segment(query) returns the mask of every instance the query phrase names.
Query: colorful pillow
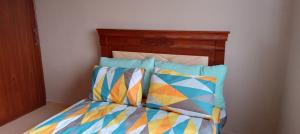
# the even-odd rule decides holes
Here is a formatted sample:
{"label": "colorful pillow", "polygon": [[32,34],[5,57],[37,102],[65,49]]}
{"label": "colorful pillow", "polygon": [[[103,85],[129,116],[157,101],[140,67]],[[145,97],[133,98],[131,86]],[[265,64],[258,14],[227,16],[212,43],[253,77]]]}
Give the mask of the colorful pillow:
{"label": "colorful pillow", "polygon": [[223,65],[218,65],[216,66],[203,66],[200,71],[200,75],[215,77],[217,79],[216,84],[216,89],[215,106],[216,106],[220,108],[225,108],[225,101],[223,95],[223,86],[225,78],[227,74],[227,66]]}
{"label": "colorful pillow", "polygon": [[180,73],[192,75],[201,75],[215,77],[217,80],[216,85],[216,89],[215,106],[219,107],[220,108],[225,108],[225,101],[223,95],[223,85],[225,78],[227,74],[227,66],[223,65],[210,66],[198,65],[190,66],[176,63],[170,62],[165,62],[156,60],[155,63],[155,67],[162,69],[171,70],[173,70]]}
{"label": "colorful pillow", "polygon": [[115,58],[111,58],[101,57],[100,64],[100,66],[114,67],[131,68],[144,68],[145,70],[145,76],[143,82],[143,95],[146,96],[147,96],[148,91],[149,87],[149,83],[151,78],[151,74],[153,73],[154,65],[155,58],[146,58],[142,60],[134,59],[129,59]]}
{"label": "colorful pillow", "polygon": [[150,87],[147,99],[146,106],[152,108],[158,108],[171,111],[176,112],[187,115],[211,119],[213,111],[214,106],[215,88],[215,84],[216,80],[214,77],[202,76],[196,76],[181,74],[177,72],[169,70],[156,70],[151,79]]}
{"label": "colorful pillow", "polygon": [[199,75],[199,70],[204,66],[202,65],[194,65],[192,66],[180,64],[171,62],[167,62],[156,60],[155,61],[155,67],[162,69],[171,70],[173,70],[180,73],[192,75]]}
{"label": "colorful pillow", "polygon": [[93,99],[97,101],[103,101],[112,102],[120,104],[126,104],[135,106],[139,106],[141,104],[142,96],[142,82],[144,74],[144,69],[140,68],[136,68],[128,69],[124,68],[108,67],[102,67],[96,66],[94,70],[93,71],[92,86],[93,90]]}

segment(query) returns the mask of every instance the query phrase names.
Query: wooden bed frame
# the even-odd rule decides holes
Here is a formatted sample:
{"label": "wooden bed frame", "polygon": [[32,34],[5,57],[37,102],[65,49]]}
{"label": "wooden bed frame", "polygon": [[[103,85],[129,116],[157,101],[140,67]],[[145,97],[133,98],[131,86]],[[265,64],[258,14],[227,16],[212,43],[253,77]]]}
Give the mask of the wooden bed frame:
{"label": "wooden bed frame", "polygon": [[209,60],[208,64],[213,65],[224,64],[225,44],[227,40],[229,32],[227,31],[178,31],[156,30],[136,30],[114,29],[97,29],[100,40],[101,52],[101,56],[112,57],[112,52],[115,51],[141,52],[146,53],[176,54],[181,55],[207,56]]}

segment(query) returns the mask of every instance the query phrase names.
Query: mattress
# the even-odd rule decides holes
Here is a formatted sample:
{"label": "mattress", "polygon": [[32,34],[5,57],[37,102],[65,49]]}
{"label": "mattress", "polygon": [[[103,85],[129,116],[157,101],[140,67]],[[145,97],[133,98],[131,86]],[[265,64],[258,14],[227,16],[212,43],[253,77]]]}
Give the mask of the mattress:
{"label": "mattress", "polygon": [[85,134],[100,133],[100,134],[107,133],[117,134],[128,133],[132,134],[141,133],[159,134],[160,133],[171,134],[182,133],[191,134],[195,133],[206,134],[216,134],[218,126],[213,120],[207,120],[202,118],[192,117],[172,112],[157,109],[153,109],[142,107],[136,108],[138,107],[129,106],[106,102],[100,102],[92,101],[88,99],[84,99],[68,108],[60,113],[43,122],[24,133],[31,134],[38,134],[53,133],[57,134],[72,133],[81,133]]}

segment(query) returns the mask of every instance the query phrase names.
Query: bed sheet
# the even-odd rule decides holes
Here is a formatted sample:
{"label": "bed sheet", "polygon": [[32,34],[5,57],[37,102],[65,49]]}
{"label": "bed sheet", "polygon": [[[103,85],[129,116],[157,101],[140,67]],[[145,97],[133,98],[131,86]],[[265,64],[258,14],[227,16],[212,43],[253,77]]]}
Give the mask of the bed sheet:
{"label": "bed sheet", "polygon": [[39,134],[52,133],[57,134],[76,133],[91,134],[96,133],[105,134],[109,133],[116,134],[121,134],[125,133],[134,134],[140,133],[145,134],[149,133],[150,134],[183,134],[181,133],[192,134],[196,133],[203,134],[216,134],[218,126],[213,120],[208,120],[200,118],[192,117],[172,112],[168,112],[163,110],[156,109],[152,109],[143,107],[138,108],[136,107],[106,102],[100,102],[92,101],[88,99],[85,99],[75,104],[58,114],[41,123],[33,128],[24,133],[29,134]]}

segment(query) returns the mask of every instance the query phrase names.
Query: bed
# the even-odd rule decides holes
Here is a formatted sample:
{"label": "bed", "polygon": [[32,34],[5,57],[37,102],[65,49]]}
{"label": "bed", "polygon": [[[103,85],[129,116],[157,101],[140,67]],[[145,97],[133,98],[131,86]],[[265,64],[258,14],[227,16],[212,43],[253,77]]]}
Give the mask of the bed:
{"label": "bed", "polygon": [[[186,133],[215,134],[219,133],[226,119],[225,109],[217,108],[213,110],[211,118],[203,118],[185,115],[177,112],[161,109],[157,109],[145,107],[146,97],[148,96],[143,95],[142,104],[144,105],[138,107],[127,105],[108,102],[95,101],[91,98],[82,100],[54,116],[32,128],[25,133],[29,134],[46,133],[83,133],[87,134],[92,133],[154,133],[152,134],[161,133]],[[201,64],[210,66],[215,65],[224,64],[225,45],[229,32],[225,31],[179,31],[145,30],[104,29],[97,29],[99,35],[101,50],[101,57],[137,59],[143,59],[150,56],[162,61],[169,61],[189,65]]]}

